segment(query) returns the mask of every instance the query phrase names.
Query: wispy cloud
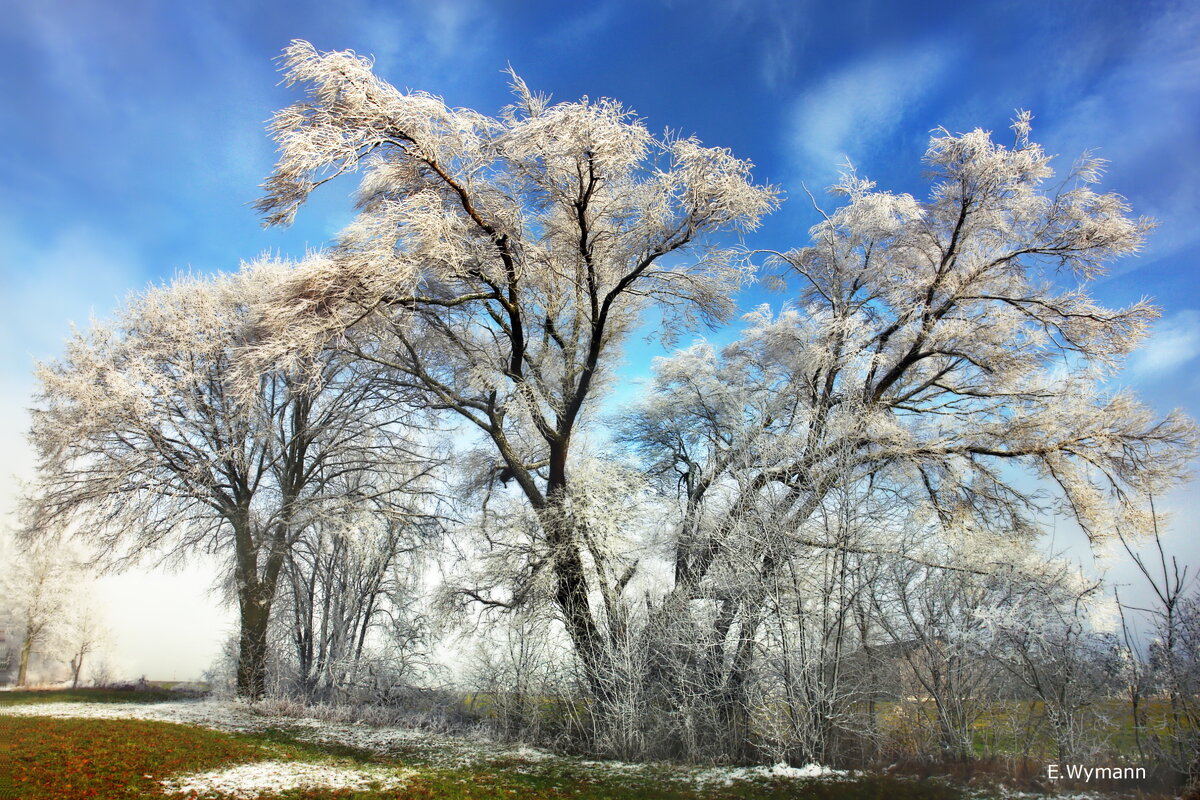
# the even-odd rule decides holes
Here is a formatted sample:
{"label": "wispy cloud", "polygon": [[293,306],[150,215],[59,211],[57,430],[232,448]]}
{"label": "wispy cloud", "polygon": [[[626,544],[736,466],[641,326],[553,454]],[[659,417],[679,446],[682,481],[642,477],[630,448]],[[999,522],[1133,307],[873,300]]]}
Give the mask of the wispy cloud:
{"label": "wispy cloud", "polygon": [[480,10],[476,4],[463,2],[432,3],[427,13],[426,41],[430,42],[440,57],[447,58],[463,52],[463,48],[475,27]]}
{"label": "wispy cloud", "polygon": [[810,16],[812,3],[807,0],[734,0],[723,4],[730,19],[750,17],[755,21],[756,36],[759,40],[759,76],[763,83],[771,89],[779,89],[790,85],[796,77],[805,47],[811,35],[811,30],[805,23]]}
{"label": "wispy cloud", "polygon": [[[478,0],[446,0],[435,3],[404,2],[398,7],[369,5],[357,16],[356,35],[365,45],[363,51],[371,54],[376,60],[377,72],[401,86],[426,88],[468,82],[478,77],[475,73],[481,53],[489,50],[497,24],[495,8]],[[495,65],[496,70],[503,64],[502,60]]]}
{"label": "wispy cloud", "polygon": [[620,10],[620,3],[598,4],[590,10],[571,17],[566,21],[540,38],[541,43],[552,46],[571,47],[594,41],[602,30],[610,26]]}
{"label": "wispy cloud", "polygon": [[914,106],[937,87],[953,63],[955,50],[941,42],[886,52],[856,61],[833,73],[797,100],[791,112],[791,146],[796,165],[810,180],[818,176],[825,179],[835,175],[839,165],[846,160],[862,160],[871,154],[895,131],[905,125]]}
{"label": "wispy cloud", "polygon": [[1186,309],[1169,316],[1159,323],[1148,341],[1131,359],[1128,370],[1134,377],[1158,377],[1174,371],[1200,356],[1200,310]]}
{"label": "wispy cloud", "polygon": [[1060,98],[1064,101],[1061,109],[1046,109],[1056,118],[1042,137],[1068,159],[1088,147],[1099,147],[1098,154],[1112,161],[1111,175],[1104,183],[1132,196],[1144,185],[1153,201],[1137,203],[1136,211],[1158,218],[1163,224],[1150,238],[1144,258],[1129,261],[1113,275],[1123,274],[1200,244],[1200,227],[1193,224],[1200,212],[1200,165],[1194,157],[1200,92],[1200,17],[1185,3],[1146,16],[1143,26],[1122,41],[1125,46],[1117,50],[1108,40],[1065,43],[1061,64],[1092,64],[1107,62],[1112,65],[1101,73],[1077,74],[1067,71],[1060,75],[1049,93],[1051,103]]}
{"label": "wispy cloud", "polygon": [[760,74],[765,84],[772,88],[777,88],[785,85],[795,77],[803,37],[797,26],[780,20],[778,24],[769,27],[760,59]]}
{"label": "wispy cloud", "polygon": [[717,23],[715,29],[726,41],[752,37],[757,58],[758,78],[767,88],[775,90],[786,89],[797,75],[805,46],[811,37],[812,28],[806,24],[812,17],[813,0],[712,0],[703,3],[661,0],[662,5],[681,13],[710,15]]}

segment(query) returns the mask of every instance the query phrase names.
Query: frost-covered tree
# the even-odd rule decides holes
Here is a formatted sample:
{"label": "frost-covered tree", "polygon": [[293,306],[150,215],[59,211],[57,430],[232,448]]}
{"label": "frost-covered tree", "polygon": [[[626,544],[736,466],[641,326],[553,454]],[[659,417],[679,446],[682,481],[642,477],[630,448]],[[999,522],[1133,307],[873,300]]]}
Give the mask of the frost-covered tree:
{"label": "frost-covered tree", "polygon": [[547,548],[555,604],[596,696],[604,698],[609,656],[602,624],[594,607],[585,532],[562,507],[570,493],[573,446],[605,379],[612,376],[622,342],[650,309],[663,316],[668,338],[693,319],[722,320],[734,310],[733,294],[743,275],[733,249],[716,244],[713,234],[750,230],[775,204],[774,190],[751,183],[749,163],[690,138],[653,136],[629,111],[609,99],[550,104],[513,75],[516,102],[497,117],[451,107],[429,93],[400,91],[373,74],[370,62],[347,52],[321,53],[299,40],[285,51],[287,81],[309,88],[308,99],[278,113],[272,125],[281,154],[259,206],[269,224],[287,223],[316,187],[345,172],[360,171],[359,216],[329,253],[298,272],[262,322],[275,338],[263,355],[286,359],[343,332],[357,354],[392,369],[397,384],[423,392],[428,406],[450,411],[486,439],[497,477],[514,484],[535,513]]}
{"label": "frost-covered tree", "polygon": [[[1047,153],[1029,139],[1029,114],[1019,115],[1014,146],[1002,146],[982,129],[959,135],[937,131],[924,156],[933,183],[927,199],[879,191],[849,170],[834,190],[846,202],[810,229],[812,244],[771,258],[800,287],[793,303],[776,315],[764,307],[750,316],[745,334],[721,351],[701,342],[660,363],[654,391],[625,427],[651,470],[679,494],[681,511],[674,538],[676,613],[718,606],[708,617],[723,645],[730,702],[736,698],[756,648],[762,594],[745,591],[747,578],[767,585],[791,557],[831,545],[816,535],[816,516],[835,487],[857,486],[892,497],[920,524],[933,523],[950,533],[958,551],[969,554],[982,542],[1027,540],[1037,533],[1041,486],[1057,489],[1057,504],[1097,540],[1120,525],[1145,529],[1149,519],[1142,498],[1179,480],[1197,443],[1194,424],[1178,411],[1160,418],[1108,382],[1158,314],[1146,300],[1121,309],[1104,308],[1087,291],[1109,261],[1136,253],[1152,223],[1131,217],[1122,197],[1095,191],[1103,162],[1088,155],[1056,180]],[[881,524],[851,546],[873,552],[891,551],[895,530]]]}
{"label": "frost-covered tree", "polygon": [[[251,392],[234,392],[239,352],[253,339],[257,308],[275,292],[288,266],[264,260],[237,273],[213,278],[184,277],[130,298],[111,323],[98,323],[69,339],[63,359],[39,367],[40,389],[33,412],[32,440],[40,457],[30,536],[70,531],[91,542],[117,566],[150,553],[173,558],[206,551],[226,558],[240,613],[238,694],[257,698],[263,693],[268,625],[277,585],[289,550],[304,529],[326,515],[339,515],[347,506],[370,505],[385,513],[397,488],[380,467],[406,456],[404,433],[388,426],[398,416],[395,401],[378,393],[370,376],[325,353],[309,354],[304,375],[275,369],[259,375]],[[341,479],[356,474],[365,476],[353,498],[337,491]]]}
{"label": "frost-covered tree", "polygon": [[929,727],[929,738],[940,758],[948,760],[969,760],[974,753],[973,731],[988,702],[997,696],[999,666],[985,657],[989,640],[987,628],[977,615],[982,610],[1011,606],[1011,591],[1005,580],[992,580],[968,570],[931,567],[901,558],[891,559],[886,573],[870,590],[878,621],[890,641],[887,649],[899,670],[904,704],[920,730]]}
{"label": "frost-covered tree", "polygon": [[103,621],[100,610],[90,603],[77,603],[69,610],[63,632],[63,641],[69,657],[69,665],[71,672],[72,688],[78,687],[85,663],[90,665],[94,660],[95,653],[103,647],[108,636],[108,631]]}
{"label": "frost-covered tree", "polygon": [[1168,639],[1168,632],[1160,627],[1158,631],[1158,640],[1152,647],[1151,659],[1171,703],[1167,742],[1156,742],[1157,746],[1166,753],[1168,762],[1195,785],[1200,783],[1200,588],[1193,587],[1190,594],[1179,602],[1174,619],[1176,630]]}
{"label": "frost-covered tree", "polygon": [[434,460],[404,474],[405,491],[391,514],[379,514],[374,509],[358,508],[308,527],[289,552],[284,569],[284,614],[280,624],[286,626],[294,659],[286,662],[294,668],[293,683],[304,697],[326,699],[349,695],[362,687],[369,673],[386,662],[390,680],[414,682],[422,672],[432,645],[430,633],[418,609],[422,559],[439,530],[429,478],[440,465]]}
{"label": "frost-covered tree", "polygon": [[[891,571],[903,567],[928,568],[863,547],[865,530],[890,522],[886,500],[839,486],[818,513],[811,531],[825,546],[804,548],[802,557],[791,557],[766,585],[759,658],[750,715],[767,748],[779,756],[822,765],[847,760],[854,750],[875,745],[874,700],[886,695],[887,678],[879,651],[890,642],[881,635],[891,631],[871,604],[891,581]],[[892,551],[917,551],[895,543]],[[723,647],[714,647],[713,656],[724,656]],[[710,672],[725,677],[715,665],[709,665]]]}
{"label": "frost-covered tree", "polygon": [[0,601],[12,622],[18,644],[16,686],[21,687],[28,684],[31,661],[35,655],[55,658],[67,621],[67,611],[75,595],[81,569],[74,557],[55,540],[34,546],[15,550],[0,572]]}
{"label": "frost-covered tree", "polygon": [[1098,725],[1096,716],[1086,712],[1113,684],[1112,666],[1116,640],[1093,630],[1090,623],[1093,607],[1101,592],[1102,585],[1049,560],[1032,574],[1014,574],[1009,581],[1012,601],[976,611],[976,616],[992,634],[991,656],[1031,694],[1041,701],[1058,759],[1063,762],[1087,754],[1081,751]]}
{"label": "frost-covered tree", "polygon": [[[1122,545],[1144,579],[1151,600],[1146,606],[1122,605],[1118,596],[1127,656],[1123,668],[1139,749],[1142,753],[1142,736],[1148,736],[1150,745],[1159,757],[1191,782],[1200,782],[1200,587],[1189,565],[1180,563],[1177,556],[1168,554],[1155,516],[1150,544],[1142,541],[1140,549],[1122,530],[1117,532]],[[1167,697],[1167,709],[1160,731],[1149,730],[1145,707],[1141,708],[1141,692],[1155,691]],[[1134,614],[1141,618],[1141,627],[1150,637],[1147,648],[1137,647],[1130,620]],[[1140,650],[1149,656],[1148,663],[1142,663]]]}

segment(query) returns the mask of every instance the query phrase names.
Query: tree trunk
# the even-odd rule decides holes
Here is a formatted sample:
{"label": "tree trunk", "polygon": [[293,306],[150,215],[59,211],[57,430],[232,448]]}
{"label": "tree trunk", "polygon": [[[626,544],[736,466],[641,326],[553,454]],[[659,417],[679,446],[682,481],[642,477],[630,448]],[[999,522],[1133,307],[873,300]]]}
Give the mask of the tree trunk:
{"label": "tree trunk", "polygon": [[70,664],[72,671],[72,689],[78,688],[79,678],[84,656],[84,652],[81,650],[77,655],[72,657]]}
{"label": "tree trunk", "polygon": [[588,593],[588,585],[577,543],[572,533],[566,529],[570,524],[560,520],[552,524],[550,540],[554,553],[555,598],[574,648],[583,668],[586,682],[594,698],[603,709],[612,697],[610,658],[604,641],[592,615]]}
{"label": "tree trunk", "polygon": [[266,669],[267,639],[270,604],[262,602],[260,598],[243,596],[240,600],[241,620],[239,642],[239,655],[237,673],[237,696],[253,700],[261,699],[266,693]]}
{"label": "tree trunk", "polygon": [[549,472],[545,502],[539,509],[534,497],[529,496],[538,512],[552,552],[556,601],[575,652],[583,668],[585,681],[601,714],[611,705],[613,694],[610,654],[591,611],[588,582],[579,548],[580,537],[564,506],[568,485],[566,471],[569,434],[565,434],[560,441],[551,445]]}
{"label": "tree trunk", "polygon": [[242,511],[235,531],[236,543],[236,578],[240,615],[239,654],[237,673],[237,696],[255,701],[265,696],[267,681],[267,656],[270,613],[286,554],[287,528],[282,522],[276,525],[267,540],[268,553],[259,575],[259,558],[261,547],[255,543],[248,512]]}
{"label": "tree trunk", "polygon": [[743,605],[741,627],[735,643],[733,655],[725,685],[720,698],[719,715],[726,728],[730,756],[740,762],[751,762],[759,756],[754,745],[749,691],[757,642],[757,630],[760,619],[759,606],[751,607],[748,603]]}
{"label": "tree trunk", "polygon": [[27,682],[28,665],[33,643],[32,639],[27,637],[23,643],[20,651],[18,675],[16,685],[18,687],[24,687]]}

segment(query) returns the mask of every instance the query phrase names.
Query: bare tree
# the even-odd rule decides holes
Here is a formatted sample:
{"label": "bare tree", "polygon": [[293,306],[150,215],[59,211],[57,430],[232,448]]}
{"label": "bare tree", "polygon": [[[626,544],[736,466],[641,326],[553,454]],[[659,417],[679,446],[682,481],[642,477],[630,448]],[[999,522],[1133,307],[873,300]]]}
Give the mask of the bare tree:
{"label": "bare tree", "polygon": [[[833,191],[847,201],[811,229],[812,245],[771,257],[788,278],[802,281],[795,305],[773,315],[765,306],[751,316],[744,336],[720,352],[703,341],[660,364],[653,394],[625,426],[651,471],[666,479],[680,500],[675,540],[674,617],[684,604],[719,604],[711,636],[723,643],[727,702],[740,706],[757,645],[764,593],[745,587],[769,585],[793,554],[815,544],[887,553],[889,532],[877,529],[872,542],[819,543],[807,526],[837,487],[859,486],[897,499],[914,515],[939,524],[966,554],[994,540],[1025,541],[1036,535],[1045,502],[1015,479],[1030,474],[1058,490],[1057,502],[1094,538],[1106,537],[1117,522],[1141,529],[1149,525],[1144,493],[1180,480],[1196,443],[1195,425],[1178,411],[1159,419],[1127,393],[1109,393],[1104,382],[1141,340],[1157,312],[1145,301],[1115,311],[1096,304],[1086,289],[1110,260],[1137,252],[1151,222],[1131,219],[1120,196],[1094,192],[1103,162],[1086,156],[1060,181],[1051,181],[1050,157],[1029,139],[1029,115],[1015,121],[1016,142],[1011,148],[995,143],[986,131],[934,134],[924,158],[934,181],[927,201],[880,191],[849,170]],[[1077,288],[1055,289],[1054,279],[1079,282]]]}
{"label": "bare tree", "polygon": [[473,691],[469,699],[472,709],[487,715],[503,737],[522,740],[537,739],[560,733],[570,724],[577,722],[570,714],[575,705],[569,694],[572,689],[569,644],[562,636],[548,636],[546,630],[553,620],[545,613],[550,609],[527,605],[506,615],[486,615],[472,631],[473,646],[468,668]]}
{"label": "bare tree", "polygon": [[823,546],[801,548],[773,575],[765,605],[762,638],[763,653],[756,677],[755,726],[769,732],[765,737],[777,756],[809,763],[839,763],[855,756],[862,758],[874,739],[872,702],[880,693],[880,679],[874,664],[871,633],[875,615],[869,607],[874,586],[884,582],[883,574],[892,561],[862,547],[870,538],[863,533],[889,517],[888,510],[869,495],[835,489],[828,504],[817,512],[809,531]]}
{"label": "bare tree", "polygon": [[[1169,763],[1194,786],[1200,785],[1200,590],[1193,589],[1188,597],[1179,603],[1174,620],[1177,627],[1171,638],[1172,647],[1168,650],[1160,644],[1159,669],[1164,675],[1168,695],[1172,700],[1170,738],[1160,744],[1169,755]],[[1167,632],[1159,628],[1159,643],[1165,643]]]}
{"label": "bare tree", "polygon": [[732,249],[715,246],[711,234],[750,229],[776,204],[773,190],[750,183],[748,163],[689,138],[656,138],[624,108],[610,100],[550,104],[513,75],[516,103],[495,119],[467,109],[452,109],[431,94],[401,92],[374,75],[368,61],[346,52],[321,53],[299,40],[286,49],[287,81],[309,87],[309,99],[278,113],[272,125],[281,154],[259,206],[269,223],[287,223],[314,188],[345,172],[362,169],[359,218],[342,234],[335,250],[297,273],[263,323],[276,337],[264,354],[280,359],[344,331],[357,355],[390,368],[398,384],[423,392],[429,405],[455,413],[487,441],[504,477],[514,483],[536,515],[549,552],[555,604],[596,696],[604,700],[610,659],[584,561],[585,535],[563,508],[570,494],[573,445],[603,382],[611,375],[620,345],[649,308],[662,312],[668,337],[693,318],[724,320],[733,309],[732,295],[742,276]]}
{"label": "bare tree", "polygon": [[1112,654],[1116,641],[1094,631],[1089,623],[1092,606],[1100,596],[1102,585],[1051,561],[1034,574],[1014,574],[1007,582],[1013,600],[981,610],[975,615],[985,621],[994,638],[989,649],[993,658],[1043,704],[1044,712],[1055,745],[1057,757],[1062,762],[1081,756],[1086,743],[1099,744],[1089,733],[1097,730],[1097,717],[1093,712],[1095,703],[1112,686]]}
{"label": "bare tree", "polygon": [[964,761],[974,757],[973,729],[989,702],[997,696],[999,666],[987,658],[988,632],[978,613],[1010,603],[1010,589],[1006,581],[983,576],[964,568],[961,561],[946,553],[945,561],[959,568],[951,569],[895,559],[889,564],[884,578],[870,589],[880,626],[887,632],[891,646],[888,650],[899,670],[904,697],[915,706],[915,718],[920,726],[932,721],[933,739],[940,759]]}
{"label": "bare tree", "polygon": [[16,687],[28,685],[32,657],[39,653],[47,659],[56,658],[66,628],[68,611],[75,597],[81,570],[73,554],[58,541],[50,540],[34,546],[15,549],[0,575],[0,595],[18,638]]}
{"label": "bare tree", "polygon": [[71,674],[72,688],[77,688],[85,662],[92,658],[98,649],[102,648],[109,635],[99,610],[90,602],[81,603],[77,602],[68,611],[62,637],[67,649]]}
{"label": "bare tree", "polygon": [[[1169,703],[1164,736],[1153,735],[1150,742],[1158,755],[1189,781],[1200,784],[1200,688],[1200,588],[1188,565],[1181,564],[1175,555],[1168,556],[1155,514],[1149,538],[1153,548],[1149,555],[1136,547],[1137,540],[1125,530],[1117,529],[1120,542],[1146,581],[1152,602],[1149,606],[1121,605],[1123,627],[1130,659],[1128,686],[1136,731],[1140,733],[1139,702],[1144,683],[1166,695]],[[1138,653],[1132,642],[1131,627],[1125,617],[1126,612],[1141,616],[1152,638],[1145,654]],[[1138,661],[1143,654],[1149,660],[1144,669]]]}
{"label": "bare tree", "polygon": [[276,369],[259,375],[248,397],[233,390],[239,352],[253,339],[256,310],[278,287],[286,266],[265,261],[213,279],[187,277],[132,297],[111,324],[96,323],[91,331],[71,338],[64,359],[39,367],[41,388],[33,414],[32,439],[40,458],[30,538],[68,530],[97,545],[118,566],[148,553],[181,558],[198,551],[226,554],[240,614],[239,694],[256,698],[264,692],[267,634],[276,588],[290,549],[307,525],[363,499],[382,506],[399,488],[364,477],[354,499],[338,493],[339,478],[354,474],[368,475],[403,453],[404,434],[389,428],[399,412],[394,398],[379,395],[369,375],[326,353],[312,353],[304,376]]}
{"label": "bare tree", "polygon": [[389,664],[408,663],[393,676],[415,681],[420,663],[429,650],[429,632],[416,608],[422,575],[423,558],[439,531],[433,490],[428,479],[438,464],[430,462],[405,475],[404,514],[399,514],[399,503],[386,515],[364,507],[309,527],[289,552],[285,567],[287,620],[295,661],[295,682],[304,697],[329,699],[358,689],[370,661],[379,661],[376,645],[386,650]]}

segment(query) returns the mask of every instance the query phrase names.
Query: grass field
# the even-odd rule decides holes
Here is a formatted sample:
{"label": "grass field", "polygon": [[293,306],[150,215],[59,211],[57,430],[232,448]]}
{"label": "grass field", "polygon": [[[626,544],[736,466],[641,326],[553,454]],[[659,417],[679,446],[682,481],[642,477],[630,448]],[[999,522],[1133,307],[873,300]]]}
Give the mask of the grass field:
{"label": "grass field", "polygon": [[[14,769],[6,785],[0,777],[0,797],[39,800],[66,798],[182,798],[199,796],[187,793],[165,793],[159,782],[163,777],[244,763],[293,760],[342,767],[367,767],[383,771],[403,765],[365,753],[330,752],[290,740],[285,734],[236,736],[188,726],[128,720],[0,719],[0,736],[9,743],[1,769]],[[940,784],[877,778],[843,782],[783,782],[744,783],[701,791],[674,786],[670,781],[587,776],[565,765],[529,770],[526,764],[494,763],[456,771],[416,765],[417,773],[398,789],[302,789],[258,795],[265,798],[444,798],[448,800],[491,800],[495,798],[576,798],[580,800],[660,798],[667,800],[719,800],[739,798],[809,798],[827,800],[858,798],[958,798],[960,793]]]}
{"label": "grass field", "polygon": [[[261,798],[317,798],[487,800],[509,799],[640,800],[647,797],[668,800],[945,800],[1002,796],[984,790],[959,788],[937,779],[920,780],[877,775],[814,779],[774,778],[762,773],[742,775],[664,765],[624,765],[557,757],[535,751],[489,749],[480,743],[477,757],[462,763],[471,745],[458,742],[455,758],[448,758],[437,737],[401,736],[383,752],[305,738],[305,730],[269,719],[262,729],[243,733],[212,730],[198,725],[134,719],[86,719],[0,714],[0,800],[187,798],[230,796]],[[33,703],[159,703],[163,692],[103,692],[85,690],[66,692],[0,692],[0,706],[26,706]],[[351,776],[340,788],[281,788],[292,775],[315,773]],[[217,794],[188,783],[184,776],[232,770],[220,778],[242,787],[241,795]],[[716,780],[696,780],[700,776],[716,772]],[[163,786],[169,779],[184,782]]]}
{"label": "grass field", "polygon": [[165,689],[109,689],[79,688],[81,689],[17,690],[0,692],[0,706],[45,703],[87,702],[92,703],[153,703],[174,701],[182,699],[180,695]]}
{"label": "grass field", "polygon": [[[1054,761],[1056,756],[1053,735],[1046,718],[1044,704],[1037,700],[989,702],[971,726],[973,748],[976,756],[982,758],[1005,758],[1024,757],[1039,762]],[[1112,760],[1132,759],[1137,753],[1134,722],[1128,703],[1121,699],[1107,697],[1089,706],[1081,717],[1081,724],[1086,725],[1088,737]],[[879,703],[877,710],[881,730],[893,741],[913,739],[936,730],[936,711],[931,701],[924,704]],[[1162,699],[1145,699],[1142,705],[1143,727],[1140,733],[1143,743],[1154,737],[1170,737],[1169,703]]]}

